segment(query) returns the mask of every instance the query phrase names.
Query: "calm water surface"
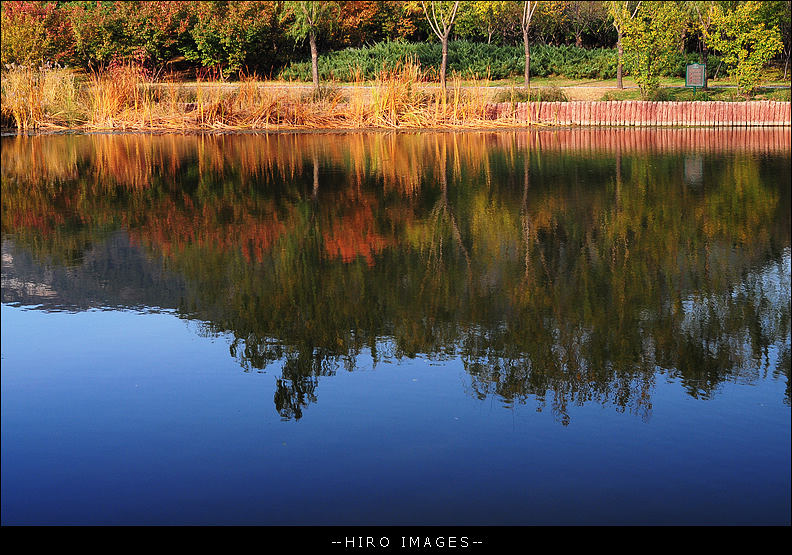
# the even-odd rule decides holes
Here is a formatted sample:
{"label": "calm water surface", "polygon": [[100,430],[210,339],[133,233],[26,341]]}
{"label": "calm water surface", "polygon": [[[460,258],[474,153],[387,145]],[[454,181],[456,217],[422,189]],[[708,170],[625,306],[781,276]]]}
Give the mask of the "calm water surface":
{"label": "calm water surface", "polygon": [[790,524],[790,154],[788,137],[773,131],[723,141],[703,131],[578,130],[534,133],[237,135],[213,136],[82,135],[2,138],[2,524],[490,524]]}

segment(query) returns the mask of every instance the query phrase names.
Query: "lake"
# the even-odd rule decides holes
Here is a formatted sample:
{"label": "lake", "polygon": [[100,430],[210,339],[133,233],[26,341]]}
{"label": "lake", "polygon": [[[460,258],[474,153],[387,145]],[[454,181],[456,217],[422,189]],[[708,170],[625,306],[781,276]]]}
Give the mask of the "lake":
{"label": "lake", "polygon": [[790,524],[790,130],[575,129],[509,132],[159,135],[77,134],[2,137],[2,524],[484,525],[611,524]]}

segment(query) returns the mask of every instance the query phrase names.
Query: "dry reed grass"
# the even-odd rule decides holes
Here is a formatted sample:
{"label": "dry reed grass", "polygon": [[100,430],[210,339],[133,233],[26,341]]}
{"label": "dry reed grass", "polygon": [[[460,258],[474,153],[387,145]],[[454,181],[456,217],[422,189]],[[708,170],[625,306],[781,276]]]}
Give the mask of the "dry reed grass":
{"label": "dry reed grass", "polygon": [[19,129],[60,128],[68,127],[76,120],[79,109],[79,89],[74,76],[71,72],[61,68],[41,70],[24,67],[19,67],[3,73],[0,83],[1,97],[2,126],[13,126]]}
{"label": "dry reed grass", "polygon": [[427,78],[417,63],[407,62],[394,70],[382,70],[372,85],[364,85],[361,77],[347,90],[330,87],[320,90],[319,94],[301,95],[294,89],[285,90],[269,86],[255,75],[243,76],[235,85],[221,84],[217,79],[200,79],[191,86],[171,81],[153,83],[140,69],[130,66],[120,66],[80,80],[66,70],[13,69],[3,73],[2,100],[3,126],[12,126],[22,130],[57,128],[74,128],[90,130],[167,131],[325,129],[352,129],[381,128],[392,129],[525,127],[513,114],[496,118],[486,109],[490,100],[485,82],[474,88],[463,88],[459,76],[451,76],[448,91],[422,86]]}

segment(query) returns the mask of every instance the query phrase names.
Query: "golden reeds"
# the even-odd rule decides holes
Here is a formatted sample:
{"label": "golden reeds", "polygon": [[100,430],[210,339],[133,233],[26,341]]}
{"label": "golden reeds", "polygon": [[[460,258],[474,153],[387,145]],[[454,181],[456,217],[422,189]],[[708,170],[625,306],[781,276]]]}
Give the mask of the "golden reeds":
{"label": "golden reeds", "polygon": [[259,80],[256,75],[242,75],[238,83],[229,84],[216,79],[199,79],[194,83],[152,83],[140,69],[132,66],[120,66],[79,80],[68,70],[51,70],[13,69],[3,73],[2,100],[3,125],[25,130],[57,127],[96,130],[145,130],[168,131],[231,130],[335,129],[385,128],[389,129],[452,128],[486,128],[523,125],[510,116],[494,117],[486,111],[491,100],[486,80],[464,88],[459,76],[452,76],[448,90],[427,84],[427,75],[415,61],[408,61],[393,69],[383,69],[372,84],[364,84],[360,73],[350,87],[327,86],[306,95],[300,86],[282,87]]}
{"label": "golden reeds", "polygon": [[3,73],[0,80],[2,121],[2,126],[14,126],[20,129],[60,128],[67,127],[74,121],[78,108],[78,88],[73,74],[67,70],[58,68],[42,70],[25,67],[19,67]]}

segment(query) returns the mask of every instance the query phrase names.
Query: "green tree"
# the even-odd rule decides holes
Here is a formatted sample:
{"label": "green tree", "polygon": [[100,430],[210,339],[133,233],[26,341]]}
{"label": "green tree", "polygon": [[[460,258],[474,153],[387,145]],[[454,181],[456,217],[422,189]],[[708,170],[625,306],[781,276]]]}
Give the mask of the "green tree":
{"label": "green tree", "polygon": [[435,35],[440,39],[442,47],[442,56],[441,65],[439,73],[441,87],[445,92],[446,88],[446,75],[448,52],[448,43],[450,34],[456,19],[460,3],[458,0],[452,2],[448,1],[434,1],[426,2],[422,0],[421,5],[428,22]]}
{"label": "green tree", "polygon": [[707,66],[710,49],[709,45],[705,37],[712,27],[712,20],[710,8],[715,2],[710,0],[698,1],[687,2],[686,5],[688,7],[694,27],[701,34],[701,52],[703,65]]}
{"label": "green tree", "polygon": [[338,14],[338,2],[331,2],[296,1],[286,3],[282,21],[289,20],[288,34],[300,42],[308,37],[311,52],[313,85],[316,92],[319,88],[318,53],[317,44],[317,37],[322,30],[331,27]]}
{"label": "green tree", "polygon": [[[238,2],[216,1],[190,3],[189,7],[192,20],[190,32],[194,42],[183,48],[184,55],[188,60],[199,63],[202,67],[215,67],[221,70],[224,77],[239,71],[254,61],[274,57],[272,34],[281,31],[276,27],[279,13],[277,2]],[[262,55],[262,50],[267,50],[267,55]]]}
{"label": "green tree", "polygon": [[773,3],[780,4],[779,9],[779,28],[781,32],[783,44],[783,52],[785,60],[784,67],[784,73],[783,80],[787,79],[790,60],[792,53],[792,1],[787,0]]}
{"label": "green tree", "polygon": [[532,26],[532,35],[534,39],[543,44],[560,44],[564,42],[567,31],[569,27],[570,19],[568,11],[568,2],[561,0],[544,0],[535,3],[538,5],[536,12],[531,22]]}
{"label": "green tree", "polygon": [[617,32],[617,45],[618,57],[617,80],[617,87],[623,90],[623,61],[624,57],[623,44],[623,32],[625,27],[628,26],[636,14],[641,2],[634,2],[616,0],[606,2],[609,14],[613,21],[613,24]]}
{"label": "green tree", "polygon": [[565,3],[568,17],[570,30],[574,36],[576,47],[583,47],[583,35],[601,24],[606,19],[605,7],[601,2],[571,1]]}
{"label": "green tree", "polygon": [[509,2],[503,1],[472,1],[461,4],[456,25],[456,34],[463,38],[477,38],[486,36],[487,44],[491,44],[493,36],[498,29],[498,23],[503,14],[508,11],[508,6]]}
{"label": "green tree", "polygon": [[642,98],[646,99],[659,88],[659,76],[670,67],[671,56],[678,50],[686,20],[684,13],[676,2],[641,2],[635,9],[632,16],[624,21],[622,29],[622,41],[627,52],[626,60],[631,74],[639,87]]}
{"label": "green tree", "polygon": [[92,68],[104,66],[113,60],[127,57],[131,53],[127,46],[127,41],[123,40],[124,30],[124,23],[119,13],[110,2],[76,2],[66,6],[74,37],[74,51],[73,62],[85,68]]}
{"label": "green tree", "polygon": [[723,53],[724,61],[732,77],[736,79],[739,91],[745,95],[751,94],[761,81],[761,72],[763,68],[772,57],[782,50],[783,45],[778,27],[769,25],[762,15],[762,2],[750,1],[739,4],[729,11],[719,4],[713,4],[710,8],[710,15],[712,22],[712,29],[706,32],[706,39],[713,48]]}

